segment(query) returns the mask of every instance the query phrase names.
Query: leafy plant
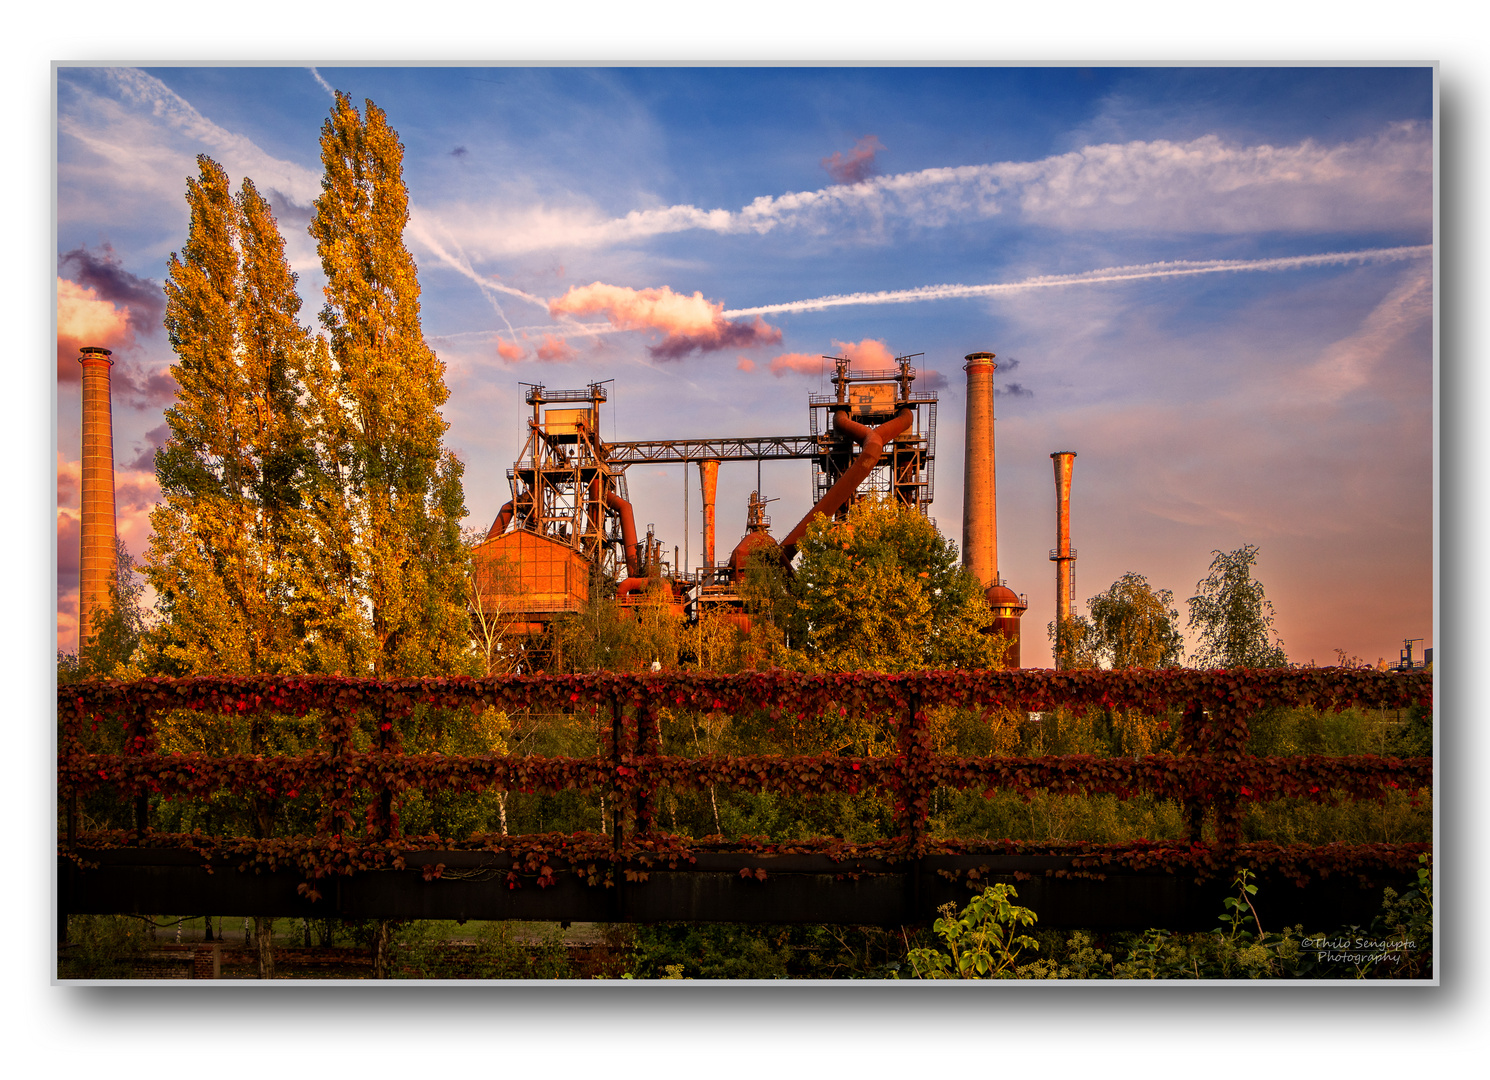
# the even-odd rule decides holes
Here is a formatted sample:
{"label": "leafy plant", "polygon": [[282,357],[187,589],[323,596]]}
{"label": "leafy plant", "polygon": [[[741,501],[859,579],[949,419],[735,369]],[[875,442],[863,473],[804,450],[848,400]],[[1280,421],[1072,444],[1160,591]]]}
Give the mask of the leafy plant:
{"label": "leafy plant", "polygon": [[1009,903],[1018,895],[1013,887],[1004,883],[996,883],[986,887],[980,895],[972,899],[959,915],[951,901],[938,909],[943,915],[932,926],[946,945],[946,952],[930,948],[919,948],[908,951],[907,960],[915,977],[925,979],[985,979],[1018,978],[1017,963],[1022,949],[1038,950],[1039,944],[1032,936],[1018,932],[1019,927],[1033,926],[1037,918],[1032,910]]}
{"label": "leafy plant", "polygon": [[64,979],[125,979],[132,976],[136,962],[146,947],[147,935],[144,921],[132,916],[112,915],[73,915],[68,917],[68,944],[59,960],[58,977]]}

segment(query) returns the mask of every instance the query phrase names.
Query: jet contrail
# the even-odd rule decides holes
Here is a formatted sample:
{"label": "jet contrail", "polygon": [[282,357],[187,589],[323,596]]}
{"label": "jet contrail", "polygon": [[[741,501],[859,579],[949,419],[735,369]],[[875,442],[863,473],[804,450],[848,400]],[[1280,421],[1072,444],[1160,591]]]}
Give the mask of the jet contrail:
{"label": "jet contrail", "polygon": [[813,311],[843,306],[886,304],[997,295],[1046,288],[1231,272],[1292,270],[1315,266],[1391,261],[1422,257],[1432,254],[1431,244],[1253,260],[1171,261],[1110,268],[1063,275],[1043,275],[1014,282],[977,285],[945,284],[902,290],[853,293],[722,311],[725,318]]}
{"label": "jet contrail", "polygon": [[329,94],[334,98],[335,94],[334,88],[327,81],[319,72],[316,67],[310,67],[309,70],[319,85]]}

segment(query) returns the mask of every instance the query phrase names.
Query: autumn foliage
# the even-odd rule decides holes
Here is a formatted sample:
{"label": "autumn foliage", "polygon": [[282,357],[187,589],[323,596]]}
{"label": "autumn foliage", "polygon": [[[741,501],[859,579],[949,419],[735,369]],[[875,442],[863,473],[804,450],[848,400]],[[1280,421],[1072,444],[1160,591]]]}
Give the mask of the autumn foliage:
{"label": "autumn foliage", "polygon": [[[730,676],[678,673],[379,680],[327,676],[160,679],[76,684],[59,689],[59,790],[65,801],[107,790],[140,808],[132,830],[73,831],[65,851],[132,843],[238,856],[248,863],[292,861],[307,873],[307,890],[328,873],[407,865],[412,851],[471,847],[507,852],[516,859],[513,884],[548,882],[566,868],[595,883],[616,865],[677,864],[704,850],[819,851],[835,855],[910,858],[934,852],[1070,853],[1096,868],[1109,863],[1217,873],[1239,859],[1306,878],[1312,873],[1412,867],[1426,844],[1293,846],[1242,842],[1237,822],[1245,804],[1284,797],[1319,803],[1379,799],[1432,786],[1432,759],[1366,755],[1262,757],[1246,753],[1249,718],[1264,708],[1401,708],[1431,704],[1431,676],[1342,669],[1189,670],[999,671],[816,675],[764,671]],[[928,837],[925,827],[932,793],[940,788],[983,792],[1150,795],[1182,802],[1191,812],[1194,831],[1188,841],[1118,845],[1029,843]],[[1075,755],[960,757],[935,752],[930,717],[947,707],[980,710],[1107,709],[1181,712],[1179,752],[1124,759]],[[829,836],[788,844],[687,838],[658,828],[656,792],[713,787],[797,795],[884,795],[894,803],[895,836],[858,845]],[[401,836],[398,807],[412,792],[474,795],[489,791],[602,793],[618,811],[612,833]],[[758,713],[776,723],[809,726],[852,715],[880,718],[895,738],[880,756],[832,753],[737,756],[663,754],[658,717],[681,709],[704,717]],[[491,712],[592,718],[600,752],[589,757],[409,752],[403,737],[437,712],[477,718]],[[155,833],[149,825],[150,800],[206,800],[225,793],[275,805],[282,819],[303,822],[298,832],[259,839]],[[258,717],[294,718],[307,732],[301,750],[277,754],[162,752],[159,733],[181,715],[220,725]]]}

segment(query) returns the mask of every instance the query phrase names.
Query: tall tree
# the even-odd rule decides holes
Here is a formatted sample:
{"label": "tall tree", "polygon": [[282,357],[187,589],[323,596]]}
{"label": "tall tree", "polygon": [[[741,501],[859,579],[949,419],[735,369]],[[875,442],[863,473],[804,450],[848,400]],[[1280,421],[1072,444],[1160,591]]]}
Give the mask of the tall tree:
{"label": "tall tree", "polygon": [[178,359],[171,369],[179,388],[176,404],[165,413],[171,435],[155,458],[163,499],[151,515],[153,533],[145,573],[157,592],[163,621],[153,643],[158,664],[167,671],[233,673],[306,670],[303,562],[313,549],[304,528],[303,496],[315,472],[298,386],[310,352],[309,334],[296,320],[300,302],[271,210],[248,179],[235,200],[222,167],[205,155],[198,158],[200,175],[186,184],[191,214],[186,245],[169,259],[165,324]]}
{"label": "tall tree", "polygon": [[[179,388],[176,403],[166,414],[170,437],[155,459],[163,500],[151,514],[153,534],[146,569],[164,617],[153,641],[156,668],[185,674],[299,672],[317,666],[316,602],[325,598],[309,587],[318,558],[306,508],[307,500],[320,486],[301,389],[315,351],[296,317],[301,304],[271,209],[248,178],[234,199],[228,176],[217,162],[200,155],[198,178],[187,182],[191,214],[186,244],[169,262],[165,324],[178,359],[171,370]],[[255,918],[259,977],[273,977],[272,918]],[[254,835],[267,838],[274,829],[274,803],[270,797],[253,797],[249,807]],[[264,724],[256,719],[250,729],[250,752],[263,753],[267,742]]]}
{"label": "tall tree", "polygon": [[1182,636],[1178,626],[1178,613],[1173,607],[1173,593],[1169,590],[1154,590],[1143,575],[1131,572],[1125,574],[1105,592],[1091,598],[1088,603],[1090,629],[1082,637],[1082,647],[1101,664],[1111,668],[1160,668],[1178,666],[1182,653]]}
{"label": "tall tree", "polygon": [[1287,654],[1273,629],[1274,609],[1265,596],[1262,583],[1251,578],[1256,562],[1259,548],[1250,544],[1230,552],[1214,551],[1208,576],[1197,584],[1197,593],[1188,600],[1190,629],[1198,631],[1200,644],[1195,657],[1196,666],[1208,668],[1250,667],[1257,668],[1288,666]]}
{"label": "tall tree", "polygon": [[799,547],[800,557],[792,587],[797,611],[791,638],[813,668],[828,671],[872,670],[899,671],[933,668],[992,668],[1000,666],[1006,642],[991,630],[995,622],[976,578],[961,565],[956,549],[927,518],[900,503],[863,498],[853,504],[846,519],[834,522],[822,515],[814,519]]}
{"label": "tall tree", "polygon": [[464,596],[470,567],[458,524],[465,512],[461,463],[441,445],[446,426],[438,410],[447,398],[443,364],[424,341],[420,326],[420,294],[415,263],[402,242],[410,211],[402,171],[403,148],[384,113],[368,100],[363,116],[340,91],[320,138],[324,173],[311,224],[327,282],[321,320],[330,338],[330,362],[323,373],[326,382],[315,390],[323,451],[338,491],[322,515],[326,543],[345,564],[367,611],[372,642],[371,669],[379,677],[429,675],[468,668],[473,660]]}

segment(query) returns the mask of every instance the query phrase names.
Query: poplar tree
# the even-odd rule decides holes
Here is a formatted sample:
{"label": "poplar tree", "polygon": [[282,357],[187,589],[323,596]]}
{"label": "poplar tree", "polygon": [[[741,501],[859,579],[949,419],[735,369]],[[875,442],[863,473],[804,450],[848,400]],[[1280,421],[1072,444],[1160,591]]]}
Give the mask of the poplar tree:
{"label": "poplar tree", "polygon": [[158,595],[163,621],[154,644],[158,663],[168,672],[241,674],[303,670],[314,666],[306,650],[305,559],[308,548],[303,495],[313,485],[314,463],[298,388],[310,349],[308,332],[295,321],[300,302],[271,210],[248,179],[234,200],[226,172],[206,155],[198,157],[200,176],[186,183],[191,215],[186,244],[169,261],[165,323],[177,360],[170,370],[179,387],[176,404],[165,413],[170,434],[155,460],[163,500],[150,515],[153,534],[145,572]]}
{"label": "poplar tree", "polygon": [[326,543],[343,559],[366,612],[372,640],[371,672],[380,677],[446,674],[470,665],[470,627],[463,600],[469,563],[458,525],[465,512],[461,463],[442,446],[446,425],[438,411],[447,399],[443,364],[423,340],[420,324],[420,294],[415,263],[402,241],[410,211],[402,171],[403,148],[384,113],[368,100],[363,117],[340,91],[322,131],[323,193],[316,201],[309,233],[316,239],[326,282],[321,322],[329,337],[330,359],[312,390],[327,475],[338,489],[321,516]]}
{"label": "poplar tree", "polygon": [[[171,436],[155,458],[163,498],[151,515],[153,535],[146,568],[164,617],[153,642],[157,668],[181,674],[245,674],[315,670],[326,655],[316,631],[330,596],[315,585],[319,560],[307,502],[323,490],[301,390],[316,351],[296,318],[301,304],[273,214],[251,180],[245,179],[235,200],[222,166],[204,155],[198,158],[199,176],[186,182],[191,214],[186,244],[169,261],[165,323],[177,360],[171,371],[179,387],[176,404],[165,413]],[[273,977],[272,919],[260,917],[254,923],[260,977]],[[248,802],[254,836],[273,834],[274,800],[255,795]],[[250,752],[263,753],[267,734],[257,718],[250,730]]]}

